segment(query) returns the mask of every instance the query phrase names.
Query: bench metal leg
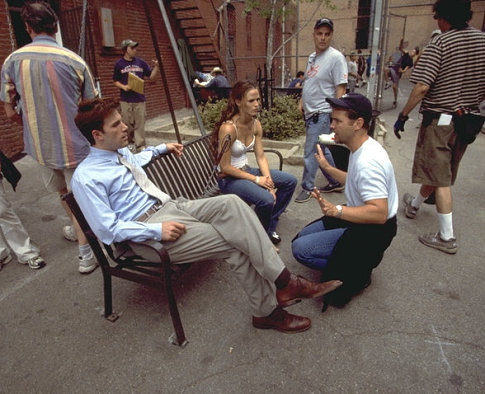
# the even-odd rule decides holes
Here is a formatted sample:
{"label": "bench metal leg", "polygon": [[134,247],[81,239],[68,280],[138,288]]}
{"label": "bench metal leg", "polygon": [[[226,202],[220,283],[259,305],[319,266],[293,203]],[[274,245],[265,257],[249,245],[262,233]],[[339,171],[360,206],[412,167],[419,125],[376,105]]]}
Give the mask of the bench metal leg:
{"label": "bench metal leg", "polygon": [[112,308],[112,280],[111,275],[108,271],[107,273],[106,270],[102,269],[103,276],[104,294],[104,314],[105,318],[109,318],[113,313]]}
{"label": "bench metal leg", "polygon": [[178,309],[173,291],[171,279],[171,270],[169,264],[165,262],[164,267],[165,290],[169,304],[169,308],[171,317],[175,332],[169,339],[170,343],[183,347],[185,347],[188,342],[186,339]]}

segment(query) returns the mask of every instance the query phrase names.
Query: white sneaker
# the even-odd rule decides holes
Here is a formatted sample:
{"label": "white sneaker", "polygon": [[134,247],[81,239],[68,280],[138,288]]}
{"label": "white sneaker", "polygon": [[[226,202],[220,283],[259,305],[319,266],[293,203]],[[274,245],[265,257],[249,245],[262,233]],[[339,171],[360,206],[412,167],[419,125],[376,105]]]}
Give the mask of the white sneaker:
{"label": "white sneaker", "polygon": [[36,257],[29,259],[26,264],[28,264],[31,269],[38,269],[43,268],[46,264],[43,258],[39,256],[36,256]]}
{"label": "white sneaker", "polygon": [[79,257],[79,267],[78,269],[80,273],[85,274],[86,274],[90,273],[96,269],[98,264],[93,254],[91,253],[88,255],[83,257]]}
{"label": "white sneaker", "polygon": [[77,235],[73,226],[72,225],[68,225],[63,227],[63,235],[65,239],[73,242],[77,242],[78,240]]}

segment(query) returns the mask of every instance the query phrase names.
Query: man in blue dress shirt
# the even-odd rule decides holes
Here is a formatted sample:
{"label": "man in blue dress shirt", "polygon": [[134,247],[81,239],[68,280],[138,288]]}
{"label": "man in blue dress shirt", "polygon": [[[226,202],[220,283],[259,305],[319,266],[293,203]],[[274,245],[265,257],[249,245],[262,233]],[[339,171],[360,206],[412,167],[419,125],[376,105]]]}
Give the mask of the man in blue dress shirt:
{"label": "man in blue dress shirt", "polygon": [[75,171],[71,184],[74,195],[90,226],[98,238],[106,244],[128,240],[139,242],[151,239],[162,241],[173,263],[181,263],[223,258],[228,263],[247,294],[253,318],[253,327],[264,329],[274,329],[285,332],[299,332],[308,329],[311,324],[310,319],[288,313],[282,308],[306,298],[314,298],[330,292],[341,285],[340,280],[317,284],[290,273],[276,252],[253,210],[236,195],[226,195],[199,200],[173,199],[158,189],[158,199],[143,191],[133,174],[142,170],[141,166],[149,161],[152,156],[171,152],[182,155],[183,146],[174,142],[148,148],[135,156],[126,147],[128,143],[127,126],[122,122],[117,103],[111,99],[95,99],[81,102],[75,123],[91,144],[90,153]]}

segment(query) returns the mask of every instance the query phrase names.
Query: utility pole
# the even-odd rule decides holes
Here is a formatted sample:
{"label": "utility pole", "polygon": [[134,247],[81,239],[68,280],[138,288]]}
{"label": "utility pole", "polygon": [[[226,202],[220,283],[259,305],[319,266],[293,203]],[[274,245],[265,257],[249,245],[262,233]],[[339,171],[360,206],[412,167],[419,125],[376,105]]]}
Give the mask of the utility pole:
{"label": "utility pole", "polygon": [[[300,14],[300,0],[296,0],[296,20],[297,24],[296,29],[296,43],[295,48],[296,52],[295,61],[296,64],[295,69],[295,74],[298,72],[299,68],[299,34],[300,26],[299,28]],[[484,20],[484,27],[485,25],[485,18]]]}
{"label": "utility pole", "polygon": [[[372,50],[370,68],[370,73],[367,90],[367,96],[372,103],[374,108],[377,109],[378,102],[377,83],[377,79],[376,70],[379,46],[381,32],[382,14],[382,0],[373,0],[374,18],[372,33]],[[382,69],[385,62],[381,55],[380,64],[380,68]]]}
{"label": "utility pole", "polygon": [[[285,81],[286,59],[286,46],[284,43],[282,48],[281,69],[281,87],[283,88],[285,85]],[[283,44],[285,40],[286,28],[286,15],[285,17],[286,8],[287,7],[283,6],[282,25],[282,37],[281,41]]]}

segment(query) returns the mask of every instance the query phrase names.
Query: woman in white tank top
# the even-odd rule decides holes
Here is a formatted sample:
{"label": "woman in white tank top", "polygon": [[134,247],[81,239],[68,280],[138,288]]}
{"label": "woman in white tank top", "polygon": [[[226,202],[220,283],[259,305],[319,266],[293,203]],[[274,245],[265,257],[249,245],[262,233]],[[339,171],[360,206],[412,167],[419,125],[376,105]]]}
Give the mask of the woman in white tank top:
{"label": "woman in white tank top", "polygon": [[[273,243],[277,244],[281,239],[275,230],[280,216],[290,202],[298,180],[292,175],[284,172],[270,169],[263,150],[262,139],[263,132],[260,121],[256,118],[260,109],[261,101],[258,89],[252,83],[245,81],[239,81],[233,87],[226,107],[222,112],[220,121],[216,124],[212,138],[213,150],[219,153],[226,140],[230,137],[229,146],[222,156],[219,166],[220,175],[219,188],[225,194],[236,194],[246,202],[255,206],[255,211]],[[247,150],[254,150],[258,168],[253,168],[248,165]]]}

